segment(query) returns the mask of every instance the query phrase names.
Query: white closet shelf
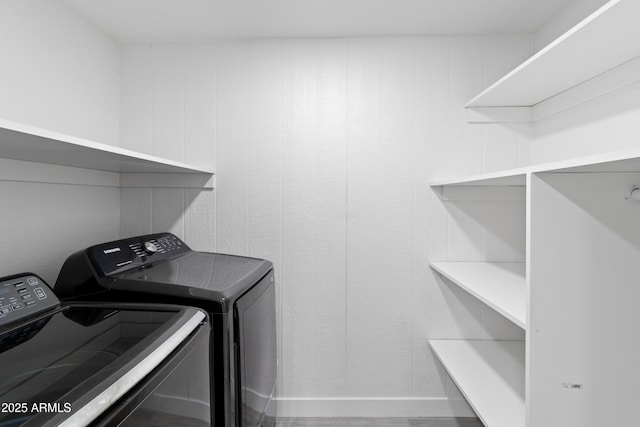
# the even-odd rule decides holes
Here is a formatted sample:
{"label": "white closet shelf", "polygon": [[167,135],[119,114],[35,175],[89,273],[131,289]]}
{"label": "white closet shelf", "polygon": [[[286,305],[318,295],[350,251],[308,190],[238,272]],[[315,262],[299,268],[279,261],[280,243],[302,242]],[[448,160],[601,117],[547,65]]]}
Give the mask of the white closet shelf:
{"label": "white closet shelf", "polygon": [[465,177],[446,179],[433,181],[429,184],[432,187],[452,185],[453,186],[525,186],[527,173],[530,171],[531,167],[524,167],[522,168],[514,169]]}
{"label": "white closet shelf", "polygon": [[521,341],[484,341],[462,340],[429,340],[432,349],[478,416],[487,427],[525,427],[525,343]]}
{"label": "white closet shelf", "polygon": [[23,124],[0,119],[0,158],[58,165],[113,172],[134,173],[168,173],[191,174],[215,174],[212,170],[141,153],[83,139]]}
{"label": "white closet shelf", "polygon": [[636,0],[611,0],[560,37],[541,50],[519,66],[468,102],[465,107],[530,107],[625,63],[640,55],[640,45],[630,41],[640,39],[640,27],[637,23],[637,18],[640,14],[640,3]]}
{"label": "white closet shelf", "polygon": [[523,329],[526,329],[526,290],[525,263],[479,262],[431,262],[429,266],[436,271]]}
{"label": "white closet shelf", "polygon": [[554,172],[561,173],[595,173],[625,173],[640,172],[640,148],[610,152],[567,160],[541,164],[509,170],[466,177],[441,180],[437,180],[430,183],[432,187],[452,185],[459,186],[526,186],[527,175],[534,173]]}

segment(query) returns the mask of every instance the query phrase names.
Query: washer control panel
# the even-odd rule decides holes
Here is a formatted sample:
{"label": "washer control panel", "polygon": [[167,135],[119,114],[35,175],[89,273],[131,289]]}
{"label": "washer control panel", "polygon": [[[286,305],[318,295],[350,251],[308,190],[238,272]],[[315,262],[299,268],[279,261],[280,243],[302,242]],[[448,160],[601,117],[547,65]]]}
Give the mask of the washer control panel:
{"label": "washer control panel", "polygon": [[0,278],[0,326],[7,324],[40,311],[58,306],[60,302],[53,292],[45,282],[37,276],[29,273],[18,275]]}
{"label": "washer control panel", "polygon": [[191,251],[189,247],[176,236],[170,233],[160,233],[129,238],[93,246],[87,249],[87,255],[97,273],[102,276],[110,276],[134,269],[139,269],[156,262],[174,258],[185,254]]}

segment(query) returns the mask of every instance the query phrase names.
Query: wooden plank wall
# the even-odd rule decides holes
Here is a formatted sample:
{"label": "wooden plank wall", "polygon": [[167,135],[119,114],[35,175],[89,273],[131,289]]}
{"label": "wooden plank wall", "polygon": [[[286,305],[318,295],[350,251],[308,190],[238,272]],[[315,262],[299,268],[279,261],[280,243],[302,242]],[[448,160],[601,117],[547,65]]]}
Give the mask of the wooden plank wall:
{"label": "wooden plank wall", "polygon": [[[209,45],[191,45],[161,44],[157,45],[124,45],[121,52],[120,140],[122,146],[134,150],[210,168],[215,164],[215,104],[215,84],[214,49]],[[161,231],[171,231],[182,237],[196,250],[213,250],[215,246],[215,192],[175,188],[121,188],[121,210],[120,233],[122,237]]]}
{"label": "wooden plank wall", "polygon": [[[121,111],[121,138],[123,146],[200,164],[215,165],[217,183],[214,192],[176,189],[122,189],[122,236],[170,229],[195,248],[270,258],[276,265],[280,355],[279,394],[289,415],[344,415],[334,400],[360,406],[362,413],[377,406],[388,409],[376,412],[394,416],[394,407],[412,407],[416,415],[446,415],[449,397],[459,402],[461,397],[428,348],[427,339],[518,335],[472,298],[440,282],[427,268],[427,259],[455,259],[470,230],[454,207],[442,203],[427,184],[430,179],[453,174],[474,173],[527,163],[530,127],[467,125],[463,102],[524,59],[532,51],[530,36],[474,38],[359,39],[240,41],[198,45],[144,44],[126,45],[123,49]],[[471,208],[485,209],[487,216],[524,218],[524,202],[493,211],[478,200]],[[489,237],[487,247],[472,250],[480,258],[496,250]],[[514,230],[493,240],[519,242]],[[517,247],[504,256],[524,257]],[[476,321],[476,327],[458,325],[466,321]],[[471,220],[470,229],[486,227]],[[457,413],[470,414],[462,404]]]}

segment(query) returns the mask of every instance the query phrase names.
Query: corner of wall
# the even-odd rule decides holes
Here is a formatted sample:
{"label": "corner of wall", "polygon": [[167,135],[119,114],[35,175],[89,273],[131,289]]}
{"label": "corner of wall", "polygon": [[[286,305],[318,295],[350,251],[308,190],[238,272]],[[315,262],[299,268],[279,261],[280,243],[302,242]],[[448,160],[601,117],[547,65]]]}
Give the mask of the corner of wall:
{"label": "corner of wall", "polygon": [[535,52],[539,51],[562,34],[570,29],[582,20],[609,1],[610,0],[573,0],[557,14],[539,29],[534,36],[534,48]]}
{"label": "corner of wall", "polygon": [[3,54],[3,65],[0,70],[0,117],[47,129],[112,145],[118,145],[118,122],[119,50],[116,42],[88,22],[65,3],[42,0],[25,1],[5,1],[0,6],[0,50]]}

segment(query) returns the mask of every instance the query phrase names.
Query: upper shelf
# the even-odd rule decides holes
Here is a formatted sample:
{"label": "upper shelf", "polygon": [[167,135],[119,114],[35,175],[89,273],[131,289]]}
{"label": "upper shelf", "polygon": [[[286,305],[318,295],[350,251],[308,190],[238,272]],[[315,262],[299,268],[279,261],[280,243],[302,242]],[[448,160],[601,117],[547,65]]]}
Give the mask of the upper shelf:
{"label": "upper shelf", "polygon": [[609,152],[566,160],[541,164],[508,170],[477,175],[473,176],[432,181],[430,187],[450,185],[465,186],[526,186],[526,179],[528,174],[550,172],[587,172],[610,173],[640,172],[640,147],[631,149]]}
{"label": "upper shelf", "polygon": [[640,14],[640,2],[636,0],[611,0],[599,9],[495,83],[468,102],[465,107],[531,107],[551,97],[587,81],[640,55],[640,44],[634,42],[640,38],[640,26],[637,22],[637,18]]}
{"label": "upper shelf", "polygon": [[18,160],[114,172],[137,173],[163,173],[214,174],[211,170],[180,162],[173,161],[154,156],[103,144],[5,120],[0,119],[0,158],[4,158]]}

